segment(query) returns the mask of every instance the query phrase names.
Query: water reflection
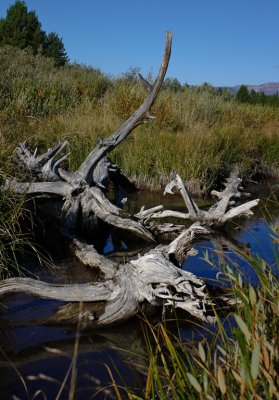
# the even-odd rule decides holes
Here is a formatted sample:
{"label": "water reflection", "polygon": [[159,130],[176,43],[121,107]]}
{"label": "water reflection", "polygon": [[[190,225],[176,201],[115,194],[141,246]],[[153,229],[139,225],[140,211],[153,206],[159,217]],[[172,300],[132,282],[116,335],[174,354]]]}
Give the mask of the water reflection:
{"label": "water reflection", "polygon": [[[211,240],[199,242],[194,245],[195,250],[199,253],[197,257],[190,257],[185,260],[182,267],[184,269],[192,272],[203,278],[214,281],[216,280],[216,274],[227,264],[232,267],[236,267],[242,274],[243,279],[246,283],[250,283],[255,287],[258,283],[257,275],[249,259],[258,256],[264,259],[268,265],[272,266],[275,273],[278,273],[277,266],[275,260],[278,253],[278,244],[273,241],[274,233],[267,221],[261,218],[245,222],[245,226],[238,230],[230,232],[230,236],[221,236]],[[208,263],[205,258],[206,252],[212,264]]]}
{"label": "water reflection", "polygon": [[[0,375],[1,399],[12,399],[14,394],[21,399],[29,399],[39,390],[43,390],[47,399],[55,399],[71,366],[74,350],[76,332],[63,330],[52,327],[50,332],[46,327],[40,326],[35,327],[13,328],[14,334],[10,336],[11,330],[6,331],[4,341],[8,340],[11,346],[15,345],[18,351],[8,352],[6,347],[6,355],[2,355],[0,363]],[[138,323],[132,322],[124,328],[103,332],[82,334],[78,342],[77,373],[75,399],[83,399],[92,398],[93,394],[95,399],[113,399],[117,398],[115,391],[111,387],[111,373],[115,379],[117,385],[127,387],[131,386],[141,388],[144,383],[144,371],[148,368],[143,364],[145,360],[142,356],[142,340],[139,336],[140,331]],[[61,399],[68,399],[69,389],[69,378],[62,392]],[[21,336],[25,337],[25,347],[20,349],[16,342]],[[1,344],[3,334],[1,329]],[[138,364],[141,368],[137,369]]]}

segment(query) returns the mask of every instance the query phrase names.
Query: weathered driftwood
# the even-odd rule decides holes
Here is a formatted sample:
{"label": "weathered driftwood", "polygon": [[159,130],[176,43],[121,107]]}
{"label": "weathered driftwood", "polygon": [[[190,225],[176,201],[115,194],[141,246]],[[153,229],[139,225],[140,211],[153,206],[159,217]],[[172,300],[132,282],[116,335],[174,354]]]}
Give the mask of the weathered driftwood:
{"label": "weathered driftwood", "polygon": [[[100,327],[118,324],[134,316],[140,309],[143,304],[147,302],[154,306],[175,307],[185,310],[194,317],[204,321],[212,322],[213,318],[209,316],[207,312],[212,303],[207,293],[206,286],[203,280],[198,278],[192,273],[177,268],[170,259],[181,260],[183,255],[190,246],[194,237],[201,234],[206,236],[211,232],[197,224],[193,224],[190,228],[186,229],[177,239],[167,246],[158,246],[143,256],[124,264],[118,264],[97,253],[92,245],[87,245],[75,238],[73,243],[76,247],[76,254],[82,262],[94,268],[99,268],[106,278],[105,282],[98,282],[76,285],[60,285],[50,284],[28,278],[12,278],[0,282],[0,295],[23,292],[40,297],[73,302],[105,302],[104,312],[99,315],[87,311],[82,314],[84,328],[96,326]],[[62,307],[60,311],[60,320],[65,321]],[[71,315],[71,322],[79,320]],[[67,307],[65,312],[68,316]]]}
{"label": "weathered driftwood", "polygon": [[40,156],[37,156],[37,147],[33,153],[28,149],[26,142],[21,143],[15,150],[16,159],[21,168],[27,172],[34,176],[38,176],[40,179],[48,181],[55,181],[59,180],[58,168],[61,163],[68,157],[68,153],[64,154],[58,159],[56,158],[59,153],[61,153],[68,144],[68,141],[65,141],[52,148],[50,148],[47,152]]}
{"label": "weathered driftwood", "polygon": [[250,194],[241,192],[242,188],[241,186],[242,180],[239,176],[238,170],[236,168],[223,183],[225,187],[224,191],[218,192],[215,190],[211,192],[211,194],[218,197],[218,201],[206,211],[199,208],[192,198],[179,175],[176,175],[176,178],[167,185],[164,194],[168,193],[173,194],[173,189],[176,187],[182,195],[188,212],[186,213],[168,210],[162,210],[161,212],[160,206],[147,210],[142,210],[135,216],[138,218],[145,224],[151,219],[162,218],[178,218],[193,221],[199,221],[202,225],[216,227],[224,225],[230,219],[240,216],[248,216],[253,215],[252,208],[258,205],[259,199],[253,200],[234,207],[237,199],[244,195],[246,198]]}
{"label": "weathered driftwood", "polygon": [[62,212],[65,217],[65,221],[70,229],[74,229],[81,215],[83,219],[83,226],[90,225],[90,217],[93,213],[98,217],[108,223],[132,232],[147,241],[154,241],[153,237],[147,229],[138,222],[122,217],[123,211],[112,205],[98,190],[98,186],[103,188],[108,174],[108,166],[104,157],[117,146],[138,126],[153,118],[150,114],[150,110],[157,96],[165,76],[170,58],[172,37],[171,32],[167,32],[164,54],[159,72],[153,86],[142,78],[148,88],[148,95],[140,107],[125,121],[121,127],[108,138],[101,140],[75,172],[68,172],[58,167],[67,156],[67,153],[56,161],[57,155],[65,148],[66,142],[56,146],[43,155],[38,157],[36,152],[29,151],[24,142],[16,151],[18,161],[27,170],[38,177],[44,182],[20,183],[13,181],[5,184],[20,192],[24,191],[30,194],[47,193],[62,196],[65,200]]}

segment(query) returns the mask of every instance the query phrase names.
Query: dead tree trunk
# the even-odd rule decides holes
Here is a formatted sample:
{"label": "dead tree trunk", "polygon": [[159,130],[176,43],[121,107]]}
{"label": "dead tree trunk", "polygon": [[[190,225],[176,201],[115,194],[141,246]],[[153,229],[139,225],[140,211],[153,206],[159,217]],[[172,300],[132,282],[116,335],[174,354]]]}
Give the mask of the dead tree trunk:
{"label": "dead tree trunk", "polygon": [[66,199],[62,210],[65,217],[65,222],[70,229],[74,230],[80,213],[83,219],[83,225],[90,225],[90,213],[111,224],[132,232],[147,241],[154,241],[152,235],[139,223],[123,216],[123,211],[110,203],[98,188],[103,188],[103,181],[107,174],[107,167],[103,160],[105,156],[117,146],[138,126],[145,123],[154,118],[150,114],[150,110],[157,96],[165,76],[170,58],[172,37],[171,32],[167,32],[165,48],[160,70],[154,83],[150,84],[141,77],[150,92],[140,107],[125,121],[121,127],[108,138],[101,140],[75,172],[68,172],[59,167],[60,163],[66,159],[67,153],[57,160],[57,155],[66,147],[66,141],[56,146],[41,156],[37,156],[37,149],[33,153],[26,147],[26,143],[21,144],[16,151],[18,162],[27,170],[31,172],[44,181],[30,183],[6,182],[6,186],[10,186],[15,190],[31,194],[46,193],[61,196]]}

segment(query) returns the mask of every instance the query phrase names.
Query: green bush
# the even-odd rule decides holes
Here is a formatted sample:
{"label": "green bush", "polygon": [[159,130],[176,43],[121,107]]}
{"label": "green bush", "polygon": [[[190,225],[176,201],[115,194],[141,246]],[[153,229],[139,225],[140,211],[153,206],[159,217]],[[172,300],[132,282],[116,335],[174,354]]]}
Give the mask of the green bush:
{"label": "green bush", "polygon": [[0,80],[0,91],[2,95],[0,102],[0,109],[5,110],[11,115],[16,117],[21,116],[25,116],[42,117],[64,113],[69,110],[74,109],[80,102],[98,100],[103,96],[111,83],[109,78],[96,69],[75,65],[67,66],[60,68],[55,67],[54,61],[46,58],[40,55],[34,55],[28,50],[21,50],[10,47],[2,47],[0,50],[0,61],[1,65]]}

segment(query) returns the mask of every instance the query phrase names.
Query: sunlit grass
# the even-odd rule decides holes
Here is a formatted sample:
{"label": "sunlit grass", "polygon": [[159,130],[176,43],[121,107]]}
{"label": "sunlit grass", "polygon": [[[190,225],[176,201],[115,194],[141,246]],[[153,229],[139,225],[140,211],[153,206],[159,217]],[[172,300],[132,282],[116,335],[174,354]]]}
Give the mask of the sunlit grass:
{"label": "sunlit grass", "polygon": [[[206,191],[218,176],[229,173],[234,164],[239,164],[241,171],[246,174],[278,175],[279,162],[277,157],[279,149],[279,109],[270,107],[237,103],[228,93],[218,94],[209,85],[198,88],[185,87],[175,90],[167,87],[162,89],[153,107],[152,112],[156,119],[143,126],[136,128],[132,135],[109,156],[140,185],[158,189],[177,172],[185,179],[195,183],[194,186]],[[19,142],[27,139],[30,144],[45,149],[67,138],[71,145],[69,168],[76,169],[98,140],[111,134],[135,111],[146,95],[145,89],[140,81],[132,74],[126,74],[119,78],[112,78],[95,69],[77,65],[57,69],[52,65],[51,60],[22,51],[2,47],[0,54],[0,60],[3,67],[0,74],[0,88],[3,95],[0,104],[0,136],[1,144],[0,159],[3,163],[2,170],[12,166],[11,159],[12,152]]]}
{"label": "sunlit grass", "polygon": [[279,393],[279,282],[279,263],[276,272],[267,265],[263,259],[254,257],[252,263],[259,279],[259,285],[255,287],[243,283],[241,276],[238,272],[234,272],[228,267],[224,268],[226,279],[230,281],[236,306],[226,319],[230,322],[231,327],[230,331],[224,329],[224,322],[216,315],[217,321],[210,339],[206,339],[189,342],[185,342],[178,336],[170,332],[162,322],[155,328],[148,323],[145,324],[145,334],[149,363],[149,367],[145,372],[146,378],[145,387],[142,391],[142,395],[134,394],[132,390],[127,390],[128,398],[136,400],[167,399],[244,399],[279,399]]}

